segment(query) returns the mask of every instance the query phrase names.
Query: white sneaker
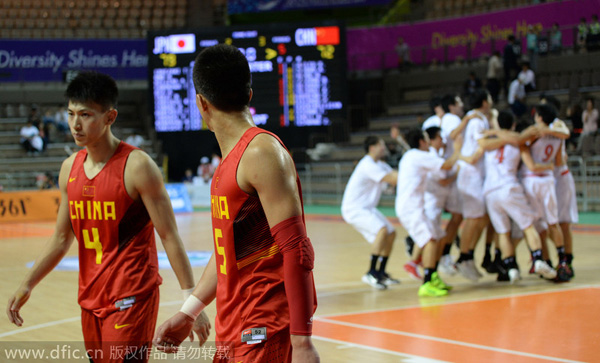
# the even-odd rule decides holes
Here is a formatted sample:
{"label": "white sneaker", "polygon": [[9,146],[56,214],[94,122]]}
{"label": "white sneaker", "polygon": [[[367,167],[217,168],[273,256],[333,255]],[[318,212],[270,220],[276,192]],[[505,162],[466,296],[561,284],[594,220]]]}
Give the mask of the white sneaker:
{"label": "white sneaker", "polygon": [[455,264],[460,274],[464,277],[474,282],[476,282],[479,280],[480,276],[478,275],[474,266],[473,260],[467,260],[469,261],[464,261]]}
{"label": "white sneaker", "polygon": [[383,290],[387,289],[387,286],[383,283],[381,282],[379,278],[368,272],[362,277],[362,282],[363,282],[379,290]]}
{"label": "white sneaker", "polygon": [[441,272],[447,275],[452,276],[453,276],[458,272],[455,265],[451,255],[448,254],[441,256],[438,267],[440,271]]}
{"label": "white sneaker", "polygon": [[534,272],[538,274],[547,279],[552,279],[556,278],[557,274],[556,270],[549,266],[545,261],[541,260],[536,260],[534,264]]}
{"label": "white sneaker", "polygon": [[516,281],[521,279],[519,270],[515,268],[511,268],[510,270],[509,268],[508,274],[510,281],[511,284],[514,284]]}
{"label": "white sneaker", "polygon": [[469,263],[470,267],[474,272],[477,277],[480,278],[484,276],[478,271],[478,270],[475,264],[474,260],[468,260],[470,261],[466,261]]}

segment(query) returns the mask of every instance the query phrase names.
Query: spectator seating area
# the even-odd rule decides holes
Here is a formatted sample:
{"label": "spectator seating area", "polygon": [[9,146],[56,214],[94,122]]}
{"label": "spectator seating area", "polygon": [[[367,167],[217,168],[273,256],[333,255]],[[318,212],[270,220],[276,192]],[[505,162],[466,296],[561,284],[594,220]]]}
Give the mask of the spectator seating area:
{"label": "spectator seating area", "polygon": [[16,39],[81,38],[144,38],[148,29],[164,29],[182,27],[187,26],[187,0],[88,0],[84,1],[66,0],[0,0],[0,37]]}
{"label": "spectator seating area", "polygon": [[[429,100],[434,95],[440,96],[449,93],[462,93],[464,80],[473,69],[485,83],[486,63],[481,63],[440,69],[433,71],[425,69],[415,69],[405,73],[387,74],[381,77],[382,88],[372,87],[371,91],[359,90],[366,94],[364,105],[351,106],[349,121],[345,124],[356,128],[346,130],[348,137],[345,142],[332,144],[321,148],[318,160],[310,160],[298,167],[303,181],[303,189],[307,203],[324,204],[339,204],[346,184],[355,165],[364,154],[363,141],[369,135],[379,135],[389,144],[393,142],[389,135],[391,124],[398,124],[404,132],[413,127],[419,127],[422,121],[430,115]],[[600,72],[594,65],[600,63],[600,53],[585,53],[548,56],[540,59],[538,68],[539,72],[537,80],[538,89],[527,96],[527,105],[533,105],[537,103],[542,92],[553,95],[561,101],[560,117],[566,120],[566,110],[569,104],[582,101],[585,97],[590,96],[600,99]],[[597,210],[600,206],[600,192],[594,189],[600,177],[600,132],[588,145],[584,145],[584,156],[574,155],[569,160],[573,174],[576,179],[581,210]],[[350,80],[350,93],[365,86],[365,80]],[[381,201],[382,205],[393,206],[394,200],[393,190],[388,195],[384,194]],[[496,107],[503,109],[507,107],[504,95]],[[360,115],[363,120],[354,120],[352,114]],[[320,147],[307,151],[309,155]]]}
{"label": "spectator seating area", "polygon": [[[65,84],[57,83],[43,86],[33,84],[16,86],[5,85],[0,94],[0,127],[0,185],[4,191],[37,188],[36,182],[39,175],[49,171],[56,178],[63,160],[72,152],[79,150],[68,133],[64,137],[55,134],[48,144],[43,152],[33,155],[28,154],[20,144],[20,128],[25,125],[32,105],[36,105],[42,115],[49,109],[54,109],[59,105],[65,104],[62,96]],[[151,155],[155,160],[159,161],[159,146],[152,130],[146,123],[146,91],[143,84],[120,84],[120,102],[118,107],[119,115],[116,123],[112,128],[115,135],[123,140],[133,133],[142,135],[145,140],[141,147]]]}

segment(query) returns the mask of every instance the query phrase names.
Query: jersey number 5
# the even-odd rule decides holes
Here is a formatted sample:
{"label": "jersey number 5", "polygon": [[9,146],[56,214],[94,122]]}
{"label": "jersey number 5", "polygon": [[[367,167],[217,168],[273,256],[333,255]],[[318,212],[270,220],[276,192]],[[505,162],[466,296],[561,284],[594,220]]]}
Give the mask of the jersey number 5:
{"label": "jersey number 5", "polygon": [[102,245],[99,239],[99,234],[97,228],[92,228],[92,235],[93,239],[90,240],[89,232],[87,229],[83,229],[82,232],[84,241],[84,245],[86,249],[94,249],[96,252],[96,264],[101,264],[102,258]]}
{"label": "jersey number 5", "polygon": [[227,274],[226,267],[226,263],[225,248],[219,245],[219,240],[223,237],[221,229],[215,228],[214,232],[215,240],[216,250],[219,255],[223,257],[223,263],[219,265],[219,271],[224,274],[226,275]]}

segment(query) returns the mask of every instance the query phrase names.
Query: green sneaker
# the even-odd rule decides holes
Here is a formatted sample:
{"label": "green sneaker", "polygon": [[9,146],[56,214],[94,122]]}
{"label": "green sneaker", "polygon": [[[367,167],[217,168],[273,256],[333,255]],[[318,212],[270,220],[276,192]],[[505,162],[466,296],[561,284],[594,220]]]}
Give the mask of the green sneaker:
{"label": "green sneaker", "polygon": [[421,297],[439,297],[444,296],[448,294],[448,291],[440,288],[436,286],[431,282],[433,281],[429,281],[429,282],[422,284],[419,289],[418,294]]}
{"label": "green sneaker", "polygon": [[453,287],[449,285],[446,284],[439,276],[437,272],[435,272],[432,274],[431,281],[435,287],[436,286],[437,288],[449,291],[453,289]]}

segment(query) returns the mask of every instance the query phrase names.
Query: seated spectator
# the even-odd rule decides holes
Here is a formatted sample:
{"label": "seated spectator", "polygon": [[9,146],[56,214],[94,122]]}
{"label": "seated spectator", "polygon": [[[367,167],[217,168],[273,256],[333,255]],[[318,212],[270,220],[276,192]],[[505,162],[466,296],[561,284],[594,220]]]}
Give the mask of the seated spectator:
{"label": "seated spectator", "polygon": [[39,129],[32,124],[30,120],[27,120],[27,124],[21,128],[20,132],[21,138],[20,142],[23,147],[29,155],[43,151],[44,145],[43,141],[40,135]]}
{"label": "seated spectator", "polygon": [[512,81],[509,87],[508,96],[507,100],[515,116],[520,117],[527,112],[527,108],[525,101],[526,94],[524,85],[525,81],[525,75],[520,73],[519,77]]}
{"label": "seated spectator", "polygon": [[184,177],[182,181],[184,183],[192,183],[194,178],[194,177],[192,169],[189,168],[185,170],[185,172]]}
{"label": "seated spectator", "polygon": [[535,78],[535,74],[531,68],[530,70],[530,66],[529,62],[523,62],[521,67],[521,71],[518,76],[524,75],[524,83],[525,91],[528,92],[535,91],[536,87]]}
{"label": "seated spectator", "polygon": [[46,173],[38,175],[36,183],[37,184],[39,189],[41,190],[50,189],[54,189],[58,188],[58,183],[56,178],[50,172],[46,172]]}

